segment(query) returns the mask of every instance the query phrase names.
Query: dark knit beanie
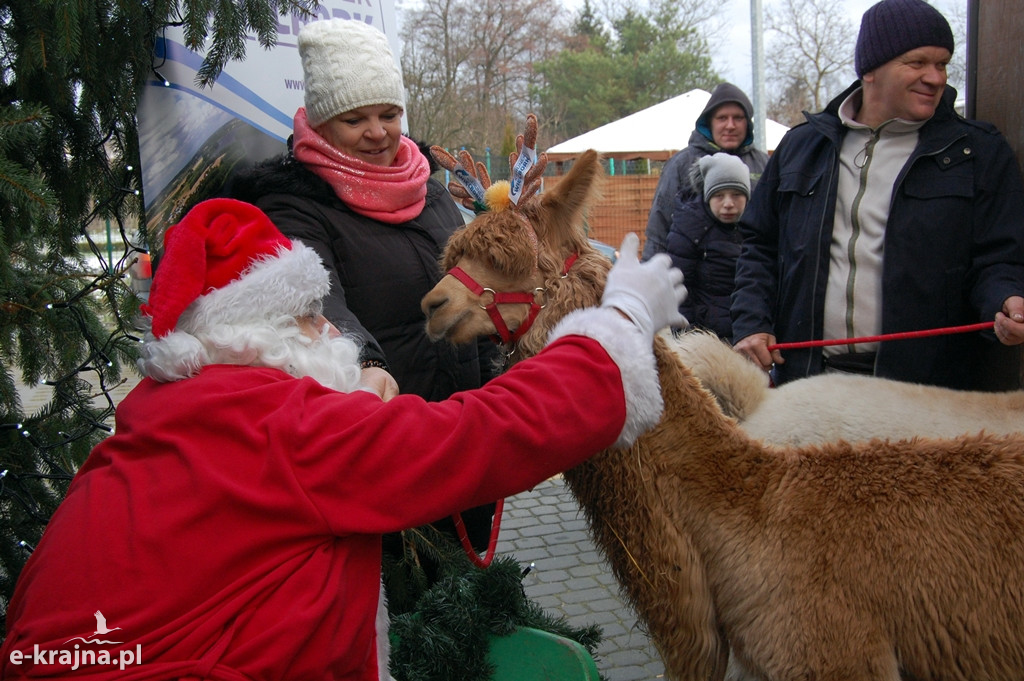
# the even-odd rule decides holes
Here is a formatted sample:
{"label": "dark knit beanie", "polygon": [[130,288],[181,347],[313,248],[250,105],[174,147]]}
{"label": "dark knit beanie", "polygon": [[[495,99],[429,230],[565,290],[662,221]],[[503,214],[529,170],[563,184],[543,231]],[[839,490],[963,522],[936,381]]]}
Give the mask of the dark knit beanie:
{"label": "dark knit beanie", "polygon": [[919,47],[932,46],[946,48],[952,53],[954,49],[954,40],[950,25],[940,12],[922,0],[882,0],[868,9],[863,15],[855,52],[855,68],[858,78],[902,54]]}

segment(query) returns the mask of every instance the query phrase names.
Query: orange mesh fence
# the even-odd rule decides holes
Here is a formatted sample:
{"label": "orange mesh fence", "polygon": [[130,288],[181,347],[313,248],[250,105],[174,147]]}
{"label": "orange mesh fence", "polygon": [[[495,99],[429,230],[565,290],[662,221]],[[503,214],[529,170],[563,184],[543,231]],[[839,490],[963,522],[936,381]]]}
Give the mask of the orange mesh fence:
{"label": "orange mesh fence", "polygon": [[[606,243],[617,248],[626,234],[631,231],[636,232],[640,238],[642,249],[648,216],[659,175],[623,175],[609,176],[603,179],[601,196],[595,206],[591,208],[588,221],[589,237]],[[555,186],[562,176],[546,176],[544,180],[543,192]]]}

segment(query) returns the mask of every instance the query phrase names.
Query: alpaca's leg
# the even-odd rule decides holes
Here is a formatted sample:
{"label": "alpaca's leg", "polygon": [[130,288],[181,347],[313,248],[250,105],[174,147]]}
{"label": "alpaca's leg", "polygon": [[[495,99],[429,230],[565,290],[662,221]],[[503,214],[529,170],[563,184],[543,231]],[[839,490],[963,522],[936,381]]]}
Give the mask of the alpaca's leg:
{"label": "alpaca's leg", "polygon": [[872,636],[870,641],[865,641],[857,636],[855,632],[848,631],[839,634],[844,643],[837,646],[827,645],[820,639],[815,645],[817,654],[811,657],[810,664],[801,672],[790,677],[771,677],[775,678],[808,679],[812,678],[851,681],[901,681],[899,663],[890,640],[883,640],[882,635]]}
{"label": "alpaca's leg", "polygon": [[725,677],[725,681],[758,681],[758,676],[748,669],[734,654],[730,654]]}

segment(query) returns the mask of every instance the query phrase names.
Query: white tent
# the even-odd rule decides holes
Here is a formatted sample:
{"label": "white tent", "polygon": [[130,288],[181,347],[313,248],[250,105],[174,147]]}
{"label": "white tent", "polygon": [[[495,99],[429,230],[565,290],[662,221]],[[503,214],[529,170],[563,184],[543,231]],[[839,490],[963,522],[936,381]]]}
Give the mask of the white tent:
{"label": "white tent", "polygon": [[[653,160],[666,160],[677,151],[686,148],[697,119],[711,97],[710,93],[700,89],[695,89],[553,146],[547,149],[548,160],[555,162],[570,160],[589,149],[595,149],[607,157],[622,159],[646,158]],[[766,120],[766,138],[767,151],[773,151],[788,128],[772,120]]]}

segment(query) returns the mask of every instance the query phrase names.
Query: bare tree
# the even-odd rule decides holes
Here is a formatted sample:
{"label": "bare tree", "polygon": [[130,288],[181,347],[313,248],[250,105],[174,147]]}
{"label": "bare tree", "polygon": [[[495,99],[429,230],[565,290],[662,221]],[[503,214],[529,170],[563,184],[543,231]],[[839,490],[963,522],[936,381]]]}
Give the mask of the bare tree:
{"label": "bare tree", "polygon": [[525,0],[513,3],[502,0],[424,0],[420,5],[404,10],[402,64],[407,90],[409,132],[418,139],[447,146],[466,146],[479,154],[487,144],[499,143],[508,120],[519,121],[532,109],[533,64],[561,50],[564,45],[566,17],[559,0]]}
{"label": "bare tree", "polygon": [[767,108],[767,116],[773,120],[789,127],[796,125],[804,121],[803,112],[813,110],[808,92],[803,83],[793,81],[788,87],[781,90],[779,95],[769,102]]}
{"label": "bare tree", "polygon": [[952,5],[951,12],[943,12],[951,26],[954,35],[955,45],[955,50],[947,70],[948,83],[958,90],[960,97],[965,96],[967,69],[967,4],[963,0]]}
{"label": "bare tree", "polygon": [[458,33],[467,23],[465,3],[460,0],[432,0],[414,8],[408,8],[403,14],[402,38],[404,47],[401,57],[402,68],[407,97],[406,107],[410,132],[419,139],[440,144],[462,133],[464,121],[460,111],[462,105],[459,93],[462,72],[469,68],[472,47]]}
{"label": "bare tree", "polygon": [[857,29],[847,15],[843,0],[778,0],[766,9],[766,26],[771,35],[766,55],[768,85],[774,92],[772,107],[782,111],[791,106],[785,99],[805,99],[813,111],[821,110],[830,98],[847,84],[846,77],[853,75],[853,63]]}

